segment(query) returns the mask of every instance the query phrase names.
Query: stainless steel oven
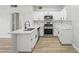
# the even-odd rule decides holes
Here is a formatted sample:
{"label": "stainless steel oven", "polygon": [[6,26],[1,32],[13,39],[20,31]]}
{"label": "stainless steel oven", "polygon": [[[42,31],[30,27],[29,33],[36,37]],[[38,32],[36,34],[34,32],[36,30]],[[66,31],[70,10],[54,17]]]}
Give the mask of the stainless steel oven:
{"label": "stainless steel oven", "polygon": [[44,34],[47,35],[53,35],[53,28],[51,27],[45,27],[44,30]]}
{"label": "stainless steel oven", "polygon": [[53,35],[53,21],[52,20],[53,16],[44,16],[44,35]]}

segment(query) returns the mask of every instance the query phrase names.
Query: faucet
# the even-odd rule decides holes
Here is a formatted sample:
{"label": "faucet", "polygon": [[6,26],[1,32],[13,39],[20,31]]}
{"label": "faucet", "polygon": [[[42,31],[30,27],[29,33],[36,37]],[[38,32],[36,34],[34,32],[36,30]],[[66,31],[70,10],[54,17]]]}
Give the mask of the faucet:
{"label": "faucet", "polygon": [[24,23],[25,27],[25,31],[26,30],[28,29],[27,24],[28,22],[30,28],[30,22],[26,20],[25,25]]}

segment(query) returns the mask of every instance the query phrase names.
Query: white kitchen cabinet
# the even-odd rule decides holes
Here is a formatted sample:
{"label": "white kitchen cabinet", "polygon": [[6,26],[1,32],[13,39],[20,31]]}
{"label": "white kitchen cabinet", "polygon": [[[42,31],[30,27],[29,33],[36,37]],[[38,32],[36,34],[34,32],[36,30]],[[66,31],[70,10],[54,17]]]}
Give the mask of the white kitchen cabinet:
{"label": "white kitchen cabinet", "polygon": [[40,36],[44,36],[44,26],[42,26],[44,25],[40,26]]}
{"label": "white kitchen cabinet", "polygon": [[44,12],[34,12],[33,16],[34,18],[34,20],[44,20]]}
{"label": "white kitchen cabinet", "polygon": [[59,39],[62,44],[72,44],[72,30],[70,29],[64,29],[60,31],[59,30],[58,35]]}
{"label": "white kitchen cabinet", "polygon": [[38,39],[38,33],[36,28],[31,34],[17,34],[17,51],[20,52],[32,52],[32,50],[34,47]]}
{"label": "white kitchen cabinet", "polygon": [[39,36],[44,36],[44,21],[42,20],[38,21],[40,20],[36,21],[34,21],[34,24],[39,26],[40,27],[39,30]]}
{"label": "white kitchen cabinet", "polygon": [[30,38],[31,36],[31,46],[32,44],[31,49],[33,49],[38,39],[38,31],[36,30],[31,34]]}
{"label": "white kitchen cabinet", "polygon": [[57,29],[54,28],[53,30],[53,34],[54,36],[58,36],[58,32]]}
{"label": "white kitchen cabinet", "polygon": [[60,20],[67,20],[67,8],[66,7],[64,8],[63,9],[61,12]]}
{"label": "white kitchen cabinet", "polygon": [[30,52],[32,50],[31,47],[31,38],[30,40],[29,35],[23,34],[18,34],[17,37],[17,52]]}

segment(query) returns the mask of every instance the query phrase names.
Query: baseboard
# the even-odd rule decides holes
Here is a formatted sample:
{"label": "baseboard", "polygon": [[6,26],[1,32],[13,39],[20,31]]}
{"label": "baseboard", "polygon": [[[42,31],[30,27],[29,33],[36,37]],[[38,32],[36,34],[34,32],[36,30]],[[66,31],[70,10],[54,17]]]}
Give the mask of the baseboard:
{"label": "baseboard", "polygon": [[11,38],[11,36],[0,36],[0,38]]}
{"label": "baseboard", "polygon": [[62,44],[62,46],[72,46],[72,44]]}
{"label": "baseboard", "polygon": [[79,48],[74,44],[72,44],[73,48],[75,48],[75,49],[79,54]]}
{"label": "baseboard", "polygon": [[32,53],[32,51],[28,52],[24,51],[19,51],[16,53]]}

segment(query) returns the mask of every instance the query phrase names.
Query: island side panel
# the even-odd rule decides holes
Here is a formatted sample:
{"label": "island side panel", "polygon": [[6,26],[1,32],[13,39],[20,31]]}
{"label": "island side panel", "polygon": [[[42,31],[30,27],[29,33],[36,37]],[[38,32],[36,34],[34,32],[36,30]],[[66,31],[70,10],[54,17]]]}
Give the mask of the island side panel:
{"label": "island side panel", "polygon": [[32,37],[28,34],[18,34],[17,37],[17,51],[20,52],[31,52],[32,51],[31,48],[31,41],[30,37]]}

